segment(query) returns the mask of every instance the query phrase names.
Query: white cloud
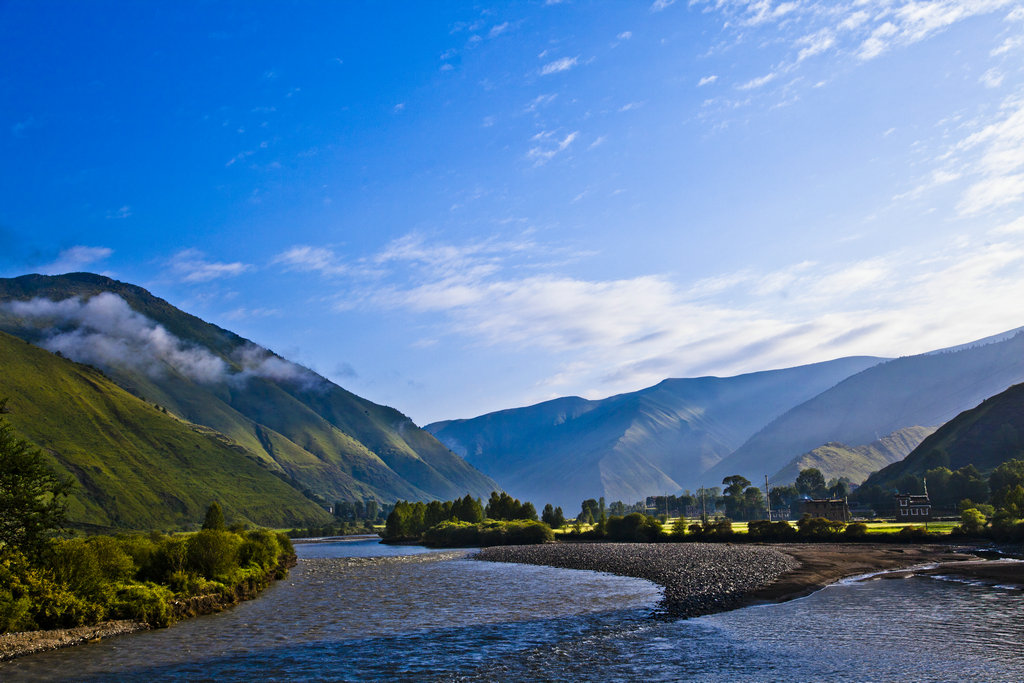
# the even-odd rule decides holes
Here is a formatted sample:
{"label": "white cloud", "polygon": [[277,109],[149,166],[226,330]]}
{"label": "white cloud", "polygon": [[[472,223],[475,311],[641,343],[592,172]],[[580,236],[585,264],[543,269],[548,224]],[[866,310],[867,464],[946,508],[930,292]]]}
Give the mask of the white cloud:
{"label": "white cloud", "polygon": [[542,67],[541,71],[541,75],[547,75],[567,71],[578,65],[578,57],[565,57],[560,59],[550,62]]}
{"label": "white cloud", "polygon": [[623,31],[617,35],[617,39],[622,40],[627,40],[631,39],[633,35],[631,31]]}
{"label": "white cloud", "polygon": [[510,22],[503,22],[503,23],[493,26],[490,30],[488,34],[489,38],[494,38],[506,32],[510,27]]}
{"label": "white cloud", "polygon": [[297,245],[278,255],[273,259],[272,263],[284,265],[286,270],[295,271],[318,272],[322,275],[331,276],[341,275],[348,272],[348,268],[331,248]]}
{"label": "white cloud", "polygon": [[296,385],[306,389],[318,388],[323,380],[307,369],[285,360],[258,346],[249,343],[234,349],[230,363],[203,347],[184,341],[153,320],[133,310],[123,298],[110,292],[103,292],[88,299],[75,297],[57,301],[43,298],[5,303],[1,309],[40,329],[43,335],[42,347],[78,362],[91,364],[104,369],[125,368],[158,378],[173,372],[195,382],[207,384],[226,382],[240,386],[254,377]]}
{"label": "white cloud", "polygon": [[106,259],[113,253],[112,249],[105,247],[94,247],[79,245],[71,247],[60,252],[56,260],[48,265],[43,266],[38,270],[43,274],[60,274],[81,271],[92,264]]}
{"label": "white cloud", "polygon": [[966,169],[972,181],[957,207],[962,215],[973,215],[1009,205],[1024,200],[1024,99],[1008,98],[1003,104],[998,118],[960,141],[953,150],[953,162]]}
{"label": "white cloud", "polygon": [[545,131],[533,136],[532,140],[537,143],[527,151],[527,157],[535,162],[535,165],[541,165],[546,163],[565,150],[571,145],[578,136],[578,131],[573,131],[560,140],[555,137],[553,132]]}
{"label": "white cloud", "polygon": [[775,79],[779,75],[773,72],[750,80],[736,87],[741,90],[750,90],[762,87]]}
{"label": "white cloud", "polygon": [[989,88],[997,88],[1001,86],[1005,77],[1003,73],[994,68],[986,71],[979,80],[982,84]]}
{"label": "white cloud", "polygon": [[1005,39],[1003,43],[998,47],[991,50],[990,55],[994,57],[1003,55],[1024,46],[1024,36],[1012,36]]}
{"label": "white cloud", "polygon": [[[503,251],[496,242],[465,245],[430,244],[419,236],[388,248],[377,261],[388,266],[387,286],[378,281],[348,293],[346,306],[405,311],[435,322],[433,338],[451,336],[469,343],[522,350],[531,348],[566,359],[564,368],[544,386],[563,385],[604,395],[613,391],[640,388],[668,376],[723,375],[858,354],[892,355],[930,350],[1019,326],[1020,301],[1024,301],[1024,244],[990,234],[979,240],[963,237],[922,250],[896,251],[859,261],[824,263],[801,262],[773,271],[741,271],[686,285],[662,273],[607,280],[582,278],[537,267],[530,259],[545,248],[534,243],[514,252]],[[1018,224],[1005,234],[1018,235]]]}
{"label": "white cloud", "polygon": [[182,281],[190,283],[205,282],[220,278],[237,276],[252,269],[251,265],[240,262],[219,262],[208,260],[203,252],[195,249],[186,249],[174,254],[169,263],[171,269]]}
{"label": "white cloud", "polygon": [[715,83],[718,79],[718,75],[709,75],[700,79],[698,83],[698,87],[701,87]]}
{"label": "white cloud", "polygon": [[815,34],[807,36],[797,42],[804,45],[799,51],[797,57],[797,62],[801,62],[810,57],[820,54],[833,47],[836,43],[836,39],[832,32],[828,30],[823,30]]}
{"label": "white cloud", "polygon": [[128,219],[132,214],[131,207],[127,205],[124,205],[115,211],[111,211],[107,212],[106,217],[108,219]]}
{"label": "white cloud", "polygon": [[655,12],[660,12],[674,4],[676,0],[655,0],[650,7],[650,11]]}

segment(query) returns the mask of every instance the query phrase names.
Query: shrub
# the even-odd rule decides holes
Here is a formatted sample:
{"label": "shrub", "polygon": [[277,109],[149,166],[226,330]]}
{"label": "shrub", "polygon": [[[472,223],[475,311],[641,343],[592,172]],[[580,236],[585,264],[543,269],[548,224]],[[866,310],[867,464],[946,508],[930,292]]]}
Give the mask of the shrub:
{"label": "shrub", "polygon": [[104,577],[97,554],[87,541],[80,539],[69,539],[54,543],[50,566],[55,580],[73,592],[82,595],[95,595],[100,592]]}
{"label": "shrub", "polygon": [[747,537],[751,540],[780,541],[792,540],[797,536],[798,532],[787,521],[780,521],[772,522],[765,520],[749,521]]}
{"label": "shrub", "polygon": [[856,522],[848,524],[844,532],[844,536],[851,539],[863,539],[867,537],[868,533],[868,528],[866,524],[862,522]]}
{"label": "shrub", "polygon": [[111,616],[145,622],[154,627],[167,627],[171,621],[171,614],[167,603],[174,595],[168,588],[151,583],[121,586],[116,592],[110,608]]}
{"label": "shrub", "polygon": [[239,550],[239,562],[241,566],[254,565],[263,569],[270,569],[277,566],[281,550],[277,536],[274,532],[264,529],[247,532]]}
{"label": "shrub", "polygon": [[928,540],[929,535],[926,529],[921,526],[904,526],[896,535],[897,539],[902,542],[916,542]]}
{"label": "shrub", "polygon": [[204,529],[190,536],[186,542],[187,556],[187,569],[205,577],[212,579],[227,577],[231,572],[239,567],[238,553],[243,540],[231,532],[211,529]]}
{"label": "shrub", "polygon": [[656,518],[644,515],[638,512],[633,512],[623,517],[619,516],[612,516],[607,521],[607,534],[610,539],[618,541],[651,542],[658,540],[662,533],[662,525]]}
{"label": "shrub", "polygon": [[806,513],[797,523],[800,538],[808,540],[835,540],[839,538],[846,525],[844,522],[830,520],[820,517],[812,517]]}

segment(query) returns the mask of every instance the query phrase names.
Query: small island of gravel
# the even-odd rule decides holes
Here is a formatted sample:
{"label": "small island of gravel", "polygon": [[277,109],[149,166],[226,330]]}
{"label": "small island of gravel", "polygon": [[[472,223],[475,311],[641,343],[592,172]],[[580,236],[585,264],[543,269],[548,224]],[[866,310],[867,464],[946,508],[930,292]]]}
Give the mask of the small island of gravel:
{"label": "small island of gravel", "polygon": [[562,543],[545,545],[492,547],[483,549],[475,556],[478,560],[535,564],[564,568],[593,570],[650,580],[664,587],[662,607],[669,616],[688,617],[731,609],[744,605],[750,593],[773,582],[783,574],[799,567],[799,562],[791,556],[766,546],[692,543],[683,544],[605,543],[579,544]]}
{"label": "small island of gravel", "polygon": [[688,543],[684,544],[608,543],[557,543],[531,546],[502,546],[482,549],[474,558],[483,561],[512,562],[599,571],[649,580],[665,588],[661,607],[668,616],[686,618],[728,610],[753,604],[781,601],[801,596],[848,576],[887,570],[910,568],[921,570],[936,563],[944,567],[976,558],[947,546],[921,545],[909,546],[885,544],[785,544],[763,545]]}

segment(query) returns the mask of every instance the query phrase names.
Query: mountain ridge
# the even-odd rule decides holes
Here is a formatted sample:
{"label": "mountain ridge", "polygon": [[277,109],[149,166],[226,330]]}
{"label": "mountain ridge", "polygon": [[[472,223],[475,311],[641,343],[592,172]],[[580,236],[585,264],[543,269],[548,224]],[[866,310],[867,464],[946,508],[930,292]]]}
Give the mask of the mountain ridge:
{"label": "mountain ridge", "polygon": [[484,497],[498,484],[477,471],[394,408],[373,403],[237,335],[183,311],[138,286],[89,273],[56,276],[29,275],[0,281],[0,330],[72,358],[99,366],[112,380],[130,392],[161,405],[187,421],[208,426],[240,444],[274,470],[320,496],[327,504],[339,499],[448,499],[468,493]]}

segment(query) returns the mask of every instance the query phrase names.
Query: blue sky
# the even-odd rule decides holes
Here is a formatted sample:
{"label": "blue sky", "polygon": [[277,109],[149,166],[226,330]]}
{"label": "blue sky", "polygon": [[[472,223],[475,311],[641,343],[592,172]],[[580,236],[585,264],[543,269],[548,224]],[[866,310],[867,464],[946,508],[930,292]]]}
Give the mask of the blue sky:
{"label": "blue sky", "polygon": [[717,1],[446,3],[370,2],[21,2],[0,2],[0,276],[87,270],[141,285],[176,305],[306,365],[357,393],[403,410],[421,424],[574,394],[595,398],[648,386],[666,377],[725,375],[860,354],[905,356],[1024,326],[1024,2],[993,0]]}

